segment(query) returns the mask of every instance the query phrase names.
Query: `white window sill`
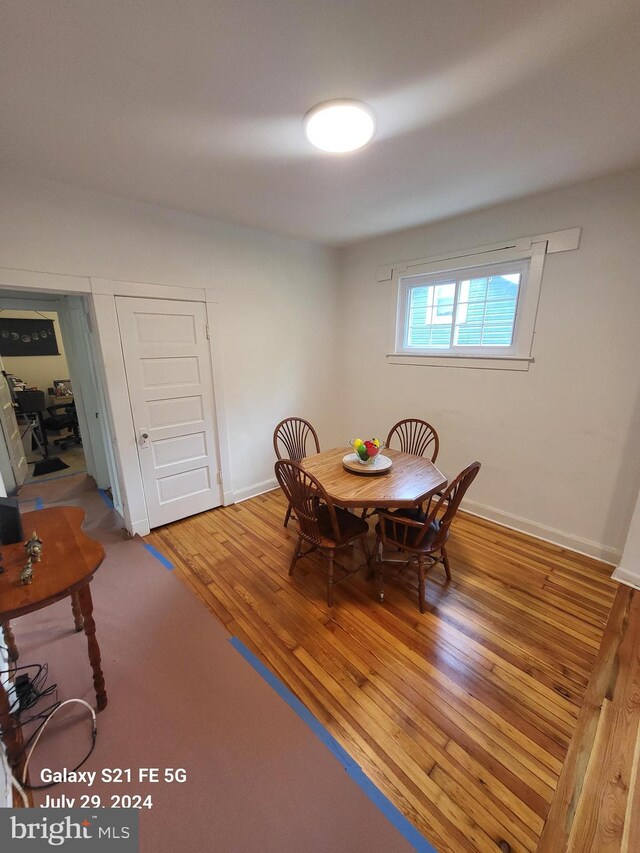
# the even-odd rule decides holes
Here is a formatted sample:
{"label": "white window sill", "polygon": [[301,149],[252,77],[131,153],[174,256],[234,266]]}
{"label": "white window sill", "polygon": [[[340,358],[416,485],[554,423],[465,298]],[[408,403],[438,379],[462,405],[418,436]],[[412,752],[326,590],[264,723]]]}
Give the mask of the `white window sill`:
{"label": "white window sill", "polygon": [[447,367],[523,371],[528,371],[530,366],[534,361],[533,357],[514,357],[508,356],[492,357],[449,355],[425,355],[387,354],[387,363],[392,364],[437,367]]}

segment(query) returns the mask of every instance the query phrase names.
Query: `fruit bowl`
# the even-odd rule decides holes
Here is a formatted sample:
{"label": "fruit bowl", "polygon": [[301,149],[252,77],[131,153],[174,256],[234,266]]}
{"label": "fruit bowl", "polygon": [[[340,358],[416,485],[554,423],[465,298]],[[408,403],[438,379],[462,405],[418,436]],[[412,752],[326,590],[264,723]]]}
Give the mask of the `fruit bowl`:
{"label": "fruit bowl", "polygon": [[363,465],[372,465],[375,461],[377,456],[383,449],[385,445],[377,439],[373,438],[368,440],[364,440],[358,438],[349,440],[349,443],[353,449],[359,463]]}

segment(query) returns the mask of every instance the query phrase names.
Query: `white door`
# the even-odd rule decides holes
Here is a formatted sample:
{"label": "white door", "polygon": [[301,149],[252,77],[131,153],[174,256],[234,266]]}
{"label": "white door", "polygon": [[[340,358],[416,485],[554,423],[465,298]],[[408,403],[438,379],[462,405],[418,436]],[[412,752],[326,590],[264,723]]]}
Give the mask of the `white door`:
{"label": "white door", "polygon": [[28,467],[12,400],[7,382],[4,377],[0,375],[0,422],[2,429],[12,473],[17,487],[23,484],[27,475]]}
{"label": "white door", "polygon": [[115,297],[126,372],[150,527],[155,527],[221,505],[222,497],[219,481],[210,352],[207,337],[207,317],[204,303],[187,302],[141,298]]}

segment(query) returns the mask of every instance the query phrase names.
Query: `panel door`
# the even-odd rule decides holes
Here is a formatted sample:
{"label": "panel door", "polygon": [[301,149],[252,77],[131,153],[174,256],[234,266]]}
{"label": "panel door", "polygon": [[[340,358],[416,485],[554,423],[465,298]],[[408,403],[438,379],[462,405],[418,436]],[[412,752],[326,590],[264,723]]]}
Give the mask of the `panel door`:
{"label": "panel door", "polygon": [[222,490],[220,485],[209,343],[207,339],[206,305],[200,303],[140,298],[116,297],[116,305],[126,372],[150,527],[154,527],[222,505]]}

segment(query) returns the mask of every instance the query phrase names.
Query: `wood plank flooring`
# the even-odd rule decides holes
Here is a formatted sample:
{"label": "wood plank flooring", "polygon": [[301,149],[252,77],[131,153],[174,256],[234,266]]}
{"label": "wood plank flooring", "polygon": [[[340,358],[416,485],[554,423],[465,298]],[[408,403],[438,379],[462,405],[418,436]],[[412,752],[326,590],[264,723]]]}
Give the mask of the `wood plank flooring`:
{"label": "wood plank flooring", "polygon": [[[293,577],[287,575],[295,538],[295,521],[282,528],[286,505],[279,490],[230,507],[217,509],[156,530],[146,539],[171,560],[179,573],[234,635],[250,647],[307,706],[387,796],[440,852],[483,851],[494,853],[505,840],[513,851],[536,851],[574,731],[617,587],[610,579],[610,566],[463,513],[456,520],[448,547],[453,579],[448,585],[439,566],[427,576],[427,613],[419,614],[415,572],[398,573],[387,565],[384,605],[377,600],[375,586],[359,574],[336,588],[334,609],[328,609],[322,559],[315,555],[300,561]],[[365,560],[359,546],[352,547],[343,562],[357,565]]]}
{"label": "wood plank flooring", "polygon": [[539,847],[539,853],[554,853],[561,850],[570,853],[637,853],[640,849],[640,592],[621,585],[617,593],[590,684],[583,705]]}

